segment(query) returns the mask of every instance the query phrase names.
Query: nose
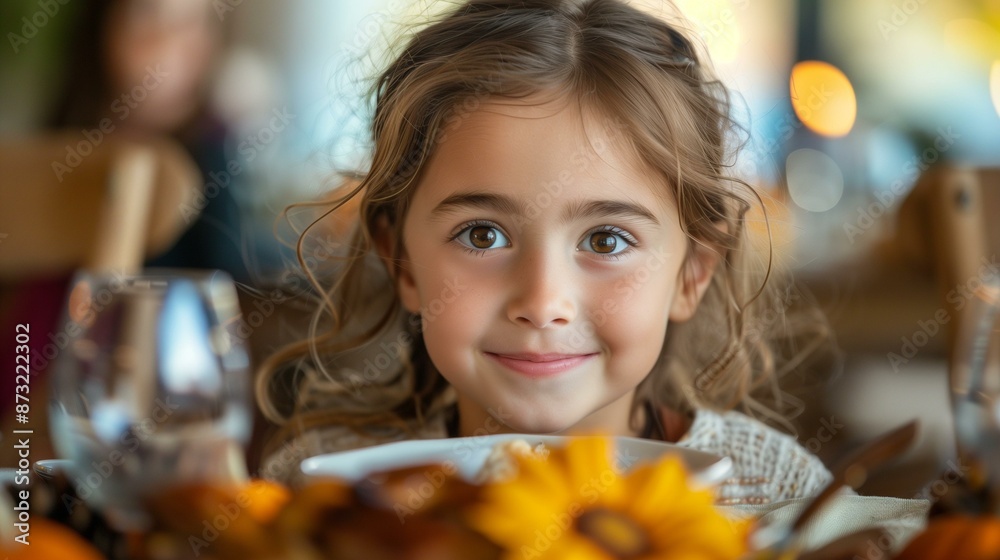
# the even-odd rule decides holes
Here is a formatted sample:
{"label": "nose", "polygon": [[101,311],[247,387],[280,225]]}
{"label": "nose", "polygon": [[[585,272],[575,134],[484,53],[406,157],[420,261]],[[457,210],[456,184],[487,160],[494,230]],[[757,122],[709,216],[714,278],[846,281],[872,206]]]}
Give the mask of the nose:
{"label": "nose", "polygon": [[574,272],[570,263],[559,259],[557,255],[546,254],[541,250],[522,256],[514,270],[514,274],[511,280],[513,291],[507,306],[508,319],[519,325],[537,328],[548,328],[567,325],[576,318],[578,310],[572,295],[575,291]]}

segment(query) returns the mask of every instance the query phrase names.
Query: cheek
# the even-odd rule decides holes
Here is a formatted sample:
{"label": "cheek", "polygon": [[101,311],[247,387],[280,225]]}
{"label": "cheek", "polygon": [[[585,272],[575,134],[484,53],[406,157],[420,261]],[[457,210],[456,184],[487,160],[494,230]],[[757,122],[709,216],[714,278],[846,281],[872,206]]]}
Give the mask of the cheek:
{"label": "cheek", "polygon": [[613,284],[601,286],[603,297],[592,303],[590,315],[601,337],[614,357],[636,362],[635,366],[651,368],[659,354],[664,340],[668,323],[669,311],[675,288],[675,279],[663,271],[650,271],[645,268],[640,268],[626,276],[618,279]]}
{"label": "cheek", "polygon": [[429,356],[441,374],[450,382],[455,383],[454,372],[468,369],[466,363],[469,359],[456,350],[463,345],[463,337],[469,335],[461,325],[453,323],[439,317],[423,321],[423,341]]}
{"label": "cheek", "polygon": [[412,262],[435,263],[431,266],[414,269],[413,275],[422,315],[431,322],[453,323],[482,308],[488,299],[486,295],[497,288],[491,284],[492,278],[466,263],[460,263],[439,254],[417,255]]}
{"label": "cheek", "polygon": [[668,311],[665,307],[666,302],[657,302],[636,298],[631,301],[619,304],[617,312],[613,313],[607,313],[603,325],[599,329],[609,346],[628,347],[634,348],[640,345],[648,345],[651,341],[656,343],[654,350],[658,352],[667,328],[668,320]]}
{"label": "cheek", "polygon": [[442,375],[451,383],[460,383],[475,366],[475,351],[486,337],[488,324],[492,323],[484,319],[492,312],[487,308],[481,289],[473,289],[470,278],[453,275],[436,275],[433,279],[428,278],[427,284],[421,287],[421,312],[424,343],[431,359]]}
{"label": "cheek", "polygon": [[496,312],[495,305],[499,288],[495,275],[484,274],[480,267],[469,267],[467,263],[461,263],[440,255],[423,255],[417,253],[413,262],[434,262],[435,266],[416,270],[413,276],[422,317],[425,341],[430,351],[446,351],[468,344],[479,336]]}

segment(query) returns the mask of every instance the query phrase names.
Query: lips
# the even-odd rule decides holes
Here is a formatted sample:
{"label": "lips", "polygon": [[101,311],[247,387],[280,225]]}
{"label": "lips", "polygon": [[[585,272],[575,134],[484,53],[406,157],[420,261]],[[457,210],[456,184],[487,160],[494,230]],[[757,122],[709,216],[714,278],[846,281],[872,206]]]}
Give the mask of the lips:
{"label": "lips", "polygon": [[487,357],[513,371],[532,377],[543,377],[555,375],[574,368],[596,357],[598,353],[582,354],[573,354],[551,353],[542,354],[524,353],[504,353],[504,354],[485,352]]}

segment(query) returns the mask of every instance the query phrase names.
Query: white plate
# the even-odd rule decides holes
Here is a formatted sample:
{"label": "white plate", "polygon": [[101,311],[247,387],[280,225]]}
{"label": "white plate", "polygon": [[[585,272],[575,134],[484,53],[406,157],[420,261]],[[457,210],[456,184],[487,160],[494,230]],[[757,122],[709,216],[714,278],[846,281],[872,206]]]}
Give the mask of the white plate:
{"label": "white plate", "polygon": [[[308,476],[319,477],[330,476],[354,483],[373,473],[427,464],[453,464],[459,477],[472,482],[484,464],[489,453],[498,442],[521,438],[533,447],[541,442],[550,447],[562,447],[568,438],[564,436],[517,434],[499,434],[487,436],[404,441],[349,451],[321,455],[306,459],[301,464],[302,471]],[[724,480],[732,470],[731,459],[658,441],[627,437],[614,437],[616,465],[626,471],[636,464],[653,460],[667,454],[676,454],[693,474],[694,483],[711,487]]]}

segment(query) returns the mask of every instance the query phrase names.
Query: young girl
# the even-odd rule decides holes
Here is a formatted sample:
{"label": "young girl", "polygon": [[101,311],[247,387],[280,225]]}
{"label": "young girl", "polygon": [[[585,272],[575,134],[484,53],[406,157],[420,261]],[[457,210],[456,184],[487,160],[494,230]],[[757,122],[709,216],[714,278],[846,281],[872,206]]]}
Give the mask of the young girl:
{"label": "young girl", "polygon": [[655,438],[733,458],[736,473],[720,488],[720,504],[759,504],[813,494],[831,478],[824,466],[792,439],[743,414],[769,414],[755,394],[773,393],[782,355],[777,346],[790,323],[775,318],[784,300],[770,282],[770,251],[756,255],[747,249],[746,212],[760,200],[748,185],[727,175],[727,142],[731,128],[728,96],[681,30],[618,0],[471,0],[415,35],[375,84],[372,163],[359,185],[333,204],[339,216],[356,201],[361,218],[349,253],[314,322],[314,336],[279,353],[263,365],[256,390],[266,417],[284,427],[263,464],[263,474],[279,478],[293,477],[301,460],[311,455],[403,439],[479,435],[489,433],[601,433]]}

